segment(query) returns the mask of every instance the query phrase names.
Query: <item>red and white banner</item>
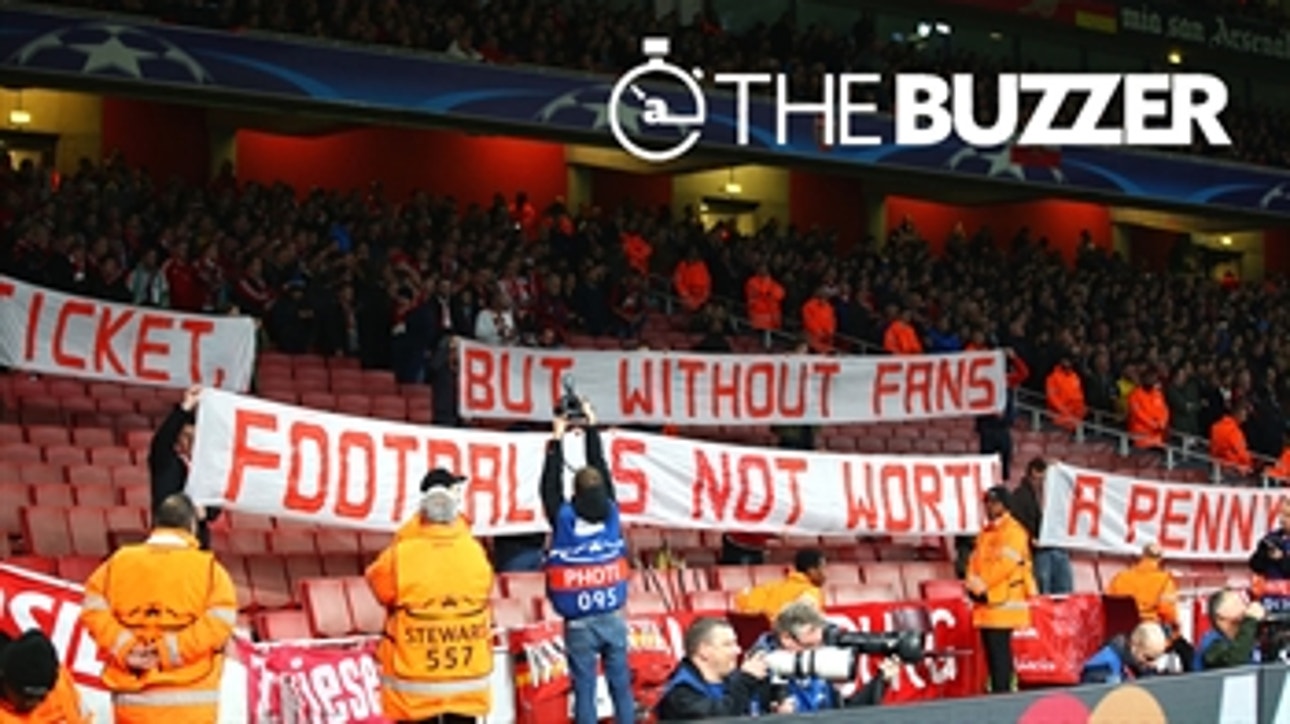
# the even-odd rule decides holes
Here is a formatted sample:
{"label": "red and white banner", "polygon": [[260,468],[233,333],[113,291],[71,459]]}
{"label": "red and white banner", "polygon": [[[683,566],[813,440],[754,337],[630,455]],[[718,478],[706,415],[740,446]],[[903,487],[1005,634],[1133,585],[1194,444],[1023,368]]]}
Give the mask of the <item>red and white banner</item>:
{"label": "red and white banner", "polygon": [[1249,489],[1149,481],[1059,464],[1049,465],[1044,484],[1044,513],[1040,544],[1051,547],[1136,555],[1147,542],[1158,542],[1167,558],[1215,561],[1246,561],[1260,539],[1275,526],[1286,491]]}
{"label": "red and white banner", "polygon": [[234,390],[248,390],[253,373],[256,350],[255,321],[246,317],[204,316],[118,304],[56,292],[0,275],[0,365],[40,373],[179,388],[196,384]]}
{"label": "red and white banner", "polygon": [[[479,535],[545,531],[538,490],[549,435],[426,427],[326,413],[224,392],[208,391],[199,405],[196,441],[188,491],[198,502],[325,525],[390,531],[413,514],[419,497],[419,483],[428,469],[441,465],[468,477],[464,510]],[[845,535],[949,535],[979,531],[981,494],[996,481],[996,456],[860,456],[743,447],[622,431],[602,433],[606,456],[624,516],[628,521],[675,528],[732,529],[772,534]],[[566,478],[585,461],[581,432],[565,437]]]}
{"label": "red and white banner", "polygon": [[1007,369],[1003,352],[996,351],[910,357],[704,354],[678,351],[576,351],[490,346],[464,340],[459,345],[459,409],[464,418],[549,420],[564,392],[564,380],[569,378],[578,394],[591,401],[601,422],[691,425],[763,425],[769,423],[823,424],[913,420],[988,414],[1004,409]]}
{"label": "red and white banner", "polygon": [[1106,634],[1101,595],[1076,594],[1057,598],[1039,597],[1030,599],[1032,626],[1014,632],[1012,647],[1018,679],[1024,686],[1058,686],[1077,685],[1085,663],[1105,644]]}
{"label": "red and white banner", "polygon": [[381,714],[379,670],[374,660],[375,640],[365,639],[343,645],[332,642],[318,645],[302,642],[255,644],[240,639],[236,642],[243,660],[247,662],[248,721],[263,722],[272,721],[282,724],[385,724],[389,721]]}

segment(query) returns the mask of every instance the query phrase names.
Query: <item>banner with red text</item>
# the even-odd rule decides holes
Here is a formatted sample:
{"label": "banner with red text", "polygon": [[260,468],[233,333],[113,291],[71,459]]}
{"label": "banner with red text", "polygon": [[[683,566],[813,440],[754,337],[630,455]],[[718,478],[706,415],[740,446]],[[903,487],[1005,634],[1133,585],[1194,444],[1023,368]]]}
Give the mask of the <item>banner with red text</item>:
{"label": "banner with red text", "polygon": [[1045,546],[1123,554],[1138,554],[1146,543],[1157,542],[1167,558],[1215,561],[1246,561],[1260,539],[1276,526],[1281,503],[1288,495],[1284,490],[1265,490],[1150,481],[1059,464],[1049,465],[1044,484],[1044,510],[1041,544]]}
{"label": "banner with red text", "polygon": [[257,342],[254,321],[248,317],[205,316],[118,304],[56,292],[0,275],[0,366],[49,374],[179,388],[197,385],[237,390],[248,390],[254,369]]}
{"label": "banner with red text", "polygon": [[[538,490],[549,435],[429,427],[320,412],[226,392],[207,391],[199,404],[196,443],[187,490],[198,502],[318,524],[390,531],[413,514],[419,495],[419,484],[428,468],[443,466],[468,477],[464,510],[481,536],[546,531]],[[628,521],[668,527],[818,535],[949,535],[979,531],[981,494],[996,481],[996,456],[861,456],[755,448],[622,431],[602,432],[606,457],[623,515]],[[566,482],[585,461],[582,431],[565,436]]]}
{"label": "banner with red text", "polygon": [[[904,666],[894,684],[887,691],[884,703],[976,696],[983,690],[984,669],[977,665],[978,636],[971,624],[970,606],[964,601],[937,601],[926,603],[878,603],[828,608],[828,619],[846,630],[873,631],[893,630],[895,612],[916,609],[925,610],[932,628],[927,643],[929,651],[938,653],[919,663]],[[546,623],[510,631],[510,641],[515,670],[517,724],[557,724],[570,721],[570,686],[560,624]],[[663,693],[662,687],[675,663],[684,656],[683,632],[702,612],[677,612],[663,616],[633,617],[629,622],[629,661],[637,701],[652,707]],[[862,656],[858,683],[868,682],[877,672],[880,656]],[[608,701],[603,701],[600,714],[605,718],[612,714]]]}
{"label": "banner with red text", "polygon": [[273,721],[282,724],[385,724],[389,721],[381,714],[379,670],[374,660],[375,640],[363,639],[344,644],[333,642],[313,642],[253,643],[241,640],[236,641],[243,659],[248,662],[248,721]]}
{"label": "banner with red text", "polygon": [[493,346],[462,340],[459,345],[459,410],[463,418],[549,420],[563,395],[566,380],[593,405],[600,421],[609,424],[733,425],[860,423],[971,416],[1001,411],[1005,403],[1006,367],[1003,352],[997,351],[907,357],[710,354],[676,351],[575,351]]}

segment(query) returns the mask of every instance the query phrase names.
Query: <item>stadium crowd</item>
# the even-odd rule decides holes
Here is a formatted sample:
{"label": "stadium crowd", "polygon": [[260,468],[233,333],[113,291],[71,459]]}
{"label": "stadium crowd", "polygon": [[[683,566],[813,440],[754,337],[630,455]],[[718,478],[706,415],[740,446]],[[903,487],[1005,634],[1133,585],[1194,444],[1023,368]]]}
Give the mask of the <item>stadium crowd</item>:
{"label": "stadium crowd", "polygon": [[[672,39],[671,59],[685,67],[705,67],[709,79],[718,71],[777,71],[790,75],[792,93],[800,99],[822,98],[819,82],[824,72],[882,72],[885,84],[868,98],[890,111],[894,75],[903,72],[971,72],[984,76],[977,97],[977,115],[983,124],[994,120],[993,74],[1007,70],[1049,70],[1027,62],[1025,68],[1008,67],[994,59],[940,42],[901,42],[876,36],[872,19],[861,15],[850,28],[839,29],[820,23],[801,28],[789,12],[772,23],[759,23],[741,33],[726,32],[715,12],[702,12],[694,18],[680,18],[675,12],[659,17],[646,5],[616,7],[608,3],[498,0],[486,5],[459,0],[370,2],[363,0],[325,4],[310,0],[179,2],[172,0],[59,0],[58,4],[153,16],[172,22],[225,29],[262,31],[444,53],[468,61],[545,65],[600,74],[617,74],[641,62],[640,38],[660,34]],[[1228,148],[1197,143],[1186,151],[1261,165],[1287,166],[1290,154],[1277,131],[1288,120],[1284,108],[1249,107],[1230,108],[1223,120],[1235,143]],[[1063,111],[1064,123],[1073,121],[1080,104],[1072,100]],[[1118,106],[1115,102],[1102,122],[1119,126]],[[1247,15],[1256,12],[1256,3],[1231,3]]]}
{"label": "stadium crowd", "polygon": [[[194,311],[238,311],[260,318],[265,339],[277,350],[357,356],[366,367],[394,369],[401,381],[454,387],[442,371],[448,339],[456,336],[551,346],[567,343],[571,335],[615,335],[635,347],[663,276],[688,312],[692,332],[708,335],[698,346],[709,351],[730,350],[726,335],[747,332],[746,316],[760,329],[806,329],[815,347],[858,351],[863,346],[934,353],[997,345],[1014,349],[1031,372],[1024,385],[1053,399],[1052,371],[1074,374],[1081,410],[1128,413],[1136,386],[1159,384],[1170,427],[1177,433],[1203,437],[1233,409],[1251,452],[1273,458],[1281,454],[1290,359],[1290,311],[1285,284],[1213,281],[1202,254],[1180,243],[1169,274],[1145,274],[1084,238],[1074,268],[1064,264],[1045,237],[1030,229],[956,229],[941,257],[933,257],[914,220],[906,217],[885,239],[839,240],[829,233],[770,222],[748,239],[726,224],[706,230],[688,211],[675,217],[666,209],[569,209],[562,203],[496,196],[492,206],[460,208],[453,199],[422,194],[400,204],[373,185],[365,193],[318,190],[301,199],[287,186],[239,185],[228,167],[207,188],[155,183],[117,157],[97,167],[87,162],[53,189],[49,177],[28,165],[11,172],[0,163],[0,220],[4,272],[46,286],[122,301]],[[455,414],[445,408],[436,421],[455,425]]]}

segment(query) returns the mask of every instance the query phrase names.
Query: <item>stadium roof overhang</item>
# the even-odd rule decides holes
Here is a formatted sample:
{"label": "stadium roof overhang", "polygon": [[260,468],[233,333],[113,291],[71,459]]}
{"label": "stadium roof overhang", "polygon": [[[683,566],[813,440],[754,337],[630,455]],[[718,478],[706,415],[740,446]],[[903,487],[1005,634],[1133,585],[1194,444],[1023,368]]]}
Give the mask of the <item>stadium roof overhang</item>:
{"label": "stadium roof overhang", "polygon": [[[666,164],[647,164],[631,158],[601,134],[578,133],[539,124],[503,124],[462,117],[448,117],[339,104],[233,93],[218,90],[139,85],[135,82],[37,72],[14,72],[9,67],[0,73],[0,87],[41,87],[122,96],[167,103],[181,103],[209,108],[220,125],[298,136],[321,135],[363,126],[379,125],[454,130],[477,135],[503,135],[540,139],[570,145],[570,161],[582,165],[638,173],[683,173],[753,164],[785,167],[784,158],[749,147],[736,153],[697,149],[680,160]],[[858,178],[873,192],[962,205],[981,205],[1019,202],[1059,196],[1052,187],[981,177],[966,179],[962,176],[823,161],[791,164],[793,168]],[[1145,200],[1130,200],[1120,195],[1062,187],[1059,197],[1106,204],[1128,223],[1196,231],[1290,226],[1290,218],[1233,209],[1198,208]]]}

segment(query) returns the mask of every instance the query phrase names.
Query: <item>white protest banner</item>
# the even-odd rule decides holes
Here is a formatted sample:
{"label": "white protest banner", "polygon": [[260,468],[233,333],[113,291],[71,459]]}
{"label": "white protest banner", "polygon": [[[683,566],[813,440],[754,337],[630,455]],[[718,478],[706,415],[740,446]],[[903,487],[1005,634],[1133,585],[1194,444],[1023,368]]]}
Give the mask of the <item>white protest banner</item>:
{"label": "white protest banner", "polygon": [[[541,433],[506,433],[420,426],[332,414],[214,390],[204,392],[199,404],[196,441],[188,491],[197,502],[326,525],[391,531],[416,510],[420,481],[429,468],[443,466],[469,477],[464,510],[479,535],[546,531],[538,489],[549,435]],[[859,456],[745,447],[620,431],[602,433],[605,455],[626,520],[666,527],[816,535],[949,535],[979,531],[981,496],[996,481],[996,456]],[[566,481],[585,459],[580,432],[566,439]]]}
{"label": "white protest banner", "polygon": [[246,391],[253,375],[256,350],[256,332],[252,318],[205,316],[118,304],[56,292],[0,275],[0,365],[32,372],[178,388],[196,385]]}
{"label": "white protest banner", "polygon": [[1158,542],[1167,558],[1215,561],[1245,561],[1263,536],[1274,527],[1286,492],[1140,480],[1115,474],[1093,471],[1062,464],[1049,465],[1044,484],[1044,513],[1040,545],[1061,548],[1136,555],[1147,542]]}
{"label": "white protest banner", "polygon": [[563,381],[568,377],[579,394],[591,401],[601,422],[694,425],[759,425],[790,422],[806,424],[884,422],[987,414],[1003,410],[1006,394],[1006,364],[1002,351],[904,357],[880,356],[745,355],[682,352],[554,350],[492,346],[461,340],[459,346],[459,411],[464,418],[549,420],[563,393]]}

